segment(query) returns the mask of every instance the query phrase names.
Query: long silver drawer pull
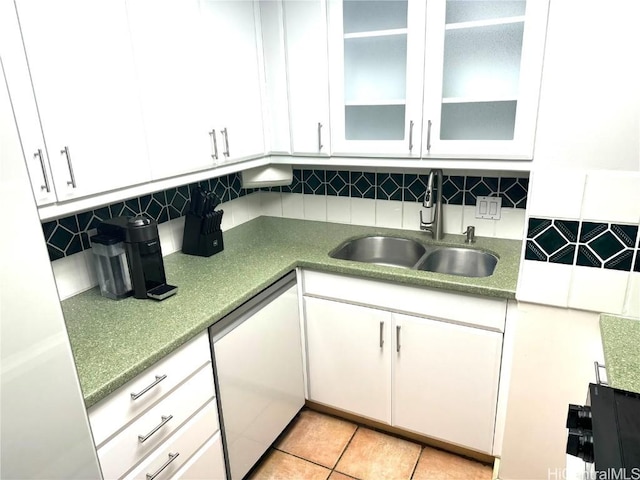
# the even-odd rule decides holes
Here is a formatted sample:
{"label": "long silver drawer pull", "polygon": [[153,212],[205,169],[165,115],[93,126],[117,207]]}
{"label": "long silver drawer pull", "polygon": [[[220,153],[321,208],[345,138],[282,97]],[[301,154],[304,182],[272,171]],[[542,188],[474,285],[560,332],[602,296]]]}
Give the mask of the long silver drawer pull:
{"label": "long silver drawer pull", "polygon": [[396,350],[399,354],[401,346],[400,339],[401,326],[397,325],[399,326],[396,326]]}
{"label": "long silver drawer pull", "polygon": [[168,455],[169,459],[155,472],[152,474],[147,473],[146,475],[146,479],[149,480],[153,480],[166,468],[179,456],[178,452],[174,453],[169,453]]}
{"label": "long silver drawer pull", "polygon": [[65,146],[63,150],[61,150],[61,154],[65,155],[66,157],[67,162],[70,175],[70,179],[71,180],[67,181],[67,185],[71,185],[73,189],[77,187],[73,168],[68,146]]}
{"label": "long silver drawer pull", "polygon": [[379,341],[379,345],[382,350],[384,342],[383,335],[384,325],[384,321],[382,321],[380,322]]}
{"label": "long silver drawer pull", "polygon": [[431,135],[432,121],[430,120],[428,120],[427,139],[427,152],[430,153],[431,143]]}
{"label": "long silver drawer pull", "polygon": [[223,155],[227,157],[231,156],[230,155],[229,147],[228,134],[227,128],[223,128],[225,129],[221,130],[221,134],[223,135],[224,140],[225,150],[223,151]]}
{"label": "long silver drawer pull", "polygon": [[209,134],[212,138],[213,150],[212,158],[216,160],[218,159],[218,151],[216,133],[215,129],[213,129],[213,130],[209,132]]}
{"label": "long silver drawer pull", "polygon": [[414,124],[413,120],[410,121],[409,138],[409,151],[411,154],[413,147],[413,132]]}
{"label": "long silver drawer pull", "polygon": [[158,425],[146,435],[139,435],[138,438],[140,443],[143,443],[148,439],[173,418],[172,414],[167,416],[161,416],[161,423]]}
{"label": "long silver drawer pull", "polygon": [[318,136],[318,151],[321,151],[323,147],[322,140],[322,123],[318,122],[318,128],[317,126]]}
{"label": "long silver drawer pull", "polygon": [[601,381],[600,374],[600,369],[606,369],[605,365],[601,364],[597,361],[594,362],[595,371],[596,383],[603,386],[608,386],[608,382]]}
{"label": "long silver drawer pull", "polygon": [[39,160],[43,176],[44,184],[45,185],[41,185],[41,190],[46,190],[47,193],[50,193],[50,188],[48,178],[46,171],[44,162],[42,149],[38,149],[36,153],[34,155],[34,159],[35,157],[39,158]]}
{"label": "long silver drawer pull", "polygon": [[161,382],[162,381],[167,378],[167,375],[162,375],[160,376],[156,375],[155,378],[156,380],[152,383],[139,392],[137,393],[132,393],[130,394],[132,399],[135,400],[137,399],[146,393]]}

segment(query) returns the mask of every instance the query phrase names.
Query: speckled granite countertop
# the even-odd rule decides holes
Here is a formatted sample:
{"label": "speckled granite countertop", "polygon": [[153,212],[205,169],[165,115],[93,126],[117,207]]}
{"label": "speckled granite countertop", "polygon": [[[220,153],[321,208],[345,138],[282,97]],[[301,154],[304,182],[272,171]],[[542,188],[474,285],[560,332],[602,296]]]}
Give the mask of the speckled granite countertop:
{"label": "speckled granite countertop", "polygon": [[621,389],[640,393],[640,319],[603,314],[600,317],[600,325],[608,383],[613,387]]}
{"label": "speckled granite countertop", "polygon": [[426,243],[464,246],[463,235],[446,235],[443,242],[433,242],[429,236],[420,232],[269,217],[260,217],[230,230],[224,234],[225,251],[208,258],[191,256],[178,252],[165,257],[165,266],[168,282],[179,287],[178,294],[161,302],[136,300],[132,298],[116,301],[101,297],[98,287],[61,302],[86,406],[91,406],[186,342],[287,273],[297,267],[419,286],[438,288],[480,295],[513,299],[515,295],[521,248],[521,241],[479,238],[472,248],[483,249],[498,255],[500,259],[493,275],[485,278],[469,278],[332,259],[327,254],[344,241],[354,237],[381,234],[418,239]]}

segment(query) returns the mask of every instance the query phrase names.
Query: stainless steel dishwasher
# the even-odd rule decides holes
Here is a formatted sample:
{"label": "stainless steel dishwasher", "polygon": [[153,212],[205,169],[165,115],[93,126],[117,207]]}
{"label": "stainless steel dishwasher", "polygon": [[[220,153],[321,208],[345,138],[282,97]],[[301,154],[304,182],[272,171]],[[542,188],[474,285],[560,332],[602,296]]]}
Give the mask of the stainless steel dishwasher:
{"label": "stainless steel dishwasher", "polygon": [[300,320],[295,272],[291,272],[211,327],[210,331],[219,413],[222,429],[228,479],[239,480],[243,478],[284,429],[304,404],[304,388]]}

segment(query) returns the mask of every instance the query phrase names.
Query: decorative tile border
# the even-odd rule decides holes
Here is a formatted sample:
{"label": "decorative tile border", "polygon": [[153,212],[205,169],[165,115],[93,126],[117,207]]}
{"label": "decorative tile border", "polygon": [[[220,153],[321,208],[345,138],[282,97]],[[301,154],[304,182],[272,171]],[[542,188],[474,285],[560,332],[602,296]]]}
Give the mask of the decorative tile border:
{"label": "decorative tile border", "polygon": [[635,225],[599,222],[536,218],[529,218],[525,251],[525,259],[553,263],[584,266],[625,271],[632,271],[640,272],[640,253],[638,232],[639,226]]}
{"label": "decorative tile border", "polygon": [[[116,203],[48,222],[44,222],[42,226],[50,258],[53,261],[90,248],[89,231],[96,228],[99,222],[116,216],[145,214],[161,224],[184,215],[189,201],[191,189],[198,184],[204,189],[214,191],[223,203],[256,191],[242,188],[240,172],[206,180],[193,184],[176,187]],[[428,175],[409,173],[389,173],[337,170],[294,169],[292,185],[267,188],[261,190],[280,192],[416,202],[421,202],[425,193]],[[528,188],[528,179],[507,177],[445,176],[443,180],[443,198],[446,204],[457,205],[475,205],[477,196],[502,196],[504,208],[526,208]]]}
{"label": "decorative tile border", "polygon": [[[290,193],[299,193],[336,196],[348,196],[358,198],[421,202],[425,192],[428,179],[428,175],[409,173],[387,173],[359,171],[317,170],[293,170],[294,179],[292,186],[262,188],[261,190]],[[528,189],[528,178],[499,177],[455,176],[446,175],[443,179],[443,198],[446,204],[475,206],[477,196],[501,196],[503,200],[502,205],[508,208],[526,208]]]}
{"label": "decorative tile border", "polygon": [[226,202],[253,192],[255,189],[241,189],[241,180],[239,172],[225,176],[206,180],[197,183],[176,187],[116,203],[55,220],[42,223],[43,231],[51,261],[56,260],[86,250],[90,248],[89,231],[96,228],[100,221],[123,215],[132,216],[143,214],[154,219],[160,224],[182,216],[186,213],[191,189],[197,185],[206,190],[214,191],[222,201]]}

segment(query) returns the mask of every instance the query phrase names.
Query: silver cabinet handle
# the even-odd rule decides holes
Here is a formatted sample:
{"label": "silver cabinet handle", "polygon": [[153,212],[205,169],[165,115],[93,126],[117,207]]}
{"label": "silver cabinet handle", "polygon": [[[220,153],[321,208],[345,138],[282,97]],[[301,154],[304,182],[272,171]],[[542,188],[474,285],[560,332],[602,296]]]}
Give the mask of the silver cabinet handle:
{"label": "silver cabinet handle", "polygon": [[379,338],[379,345],[382,350],[384,343],[383,335],[384,327],[384,321],[381,321],[380,323]]}
{"label": "silver cabinet handle", "polygon": [[216,133],[215,129],[213,129],[213,130],[209,132],[209,134],[212,140],[213,153],[211,155],[214,160],[218,160],[218,151]]}
{"label": "silver cabinet handle", "polygon": [[161,423],[159,424],[151,430],[148,434],[144,435],[139,435],[138,438],[140,443],[144,443],[147,440],[153,435],[161,428],[173,418],[172,414],[167,416],[161,416]]}
{"label": "silver cabinet handle", "polygon": [[401,326],[399,325],[397,326],[396,327],[396,350],[399,354],[401,348],[400,339]]}
{"label": "silver cabinet handle", "polygon": [[428,125],[427,134],[427,152],[430,153],[431,143],[431,135],[432,121],[430,120],[428,120],[427,125]]}
{"label": "silver cabinet handle", "polygon": [[322,140],[322,123],[318,122],[317,130],[318,134],[318,151],[321,151],[323,147]]}
{"label": "silver cabinet handle", "polygon": [[600,369],[606,369],[605,365],[601,364],[597,361],[594,361],[595,372],[596,382],[599,385],[608,386],[608,383],[606,382],[601,381],[600,376]]}
{"label": "silver cabinet handle", "polygon": [[43,176],[44,183],[45,184],[40,186],[41,190],[46,190],[47,193],[50,193],[50,188],[48,178],[46,171],[44,162],[42,149],[38,149],[36,153],[34,154],[34,158],[39,158],[39,160]]}
{"label": "silver cabinet handle", "polygon": [[171,453],[168,454],[169,459],[155,472],[152,474],[147,473],[146,475],[146,479],[149,480],[153,480],[166,468],[180,455],[176,452],[175,454]]}
{"label": "silver cabinet handle", "polygon": [[65,146],[63,150],[61,150],[61,154],[65,155],[66,157],[67,162],[70,175],[70,180],[66,184],[72,186],[72,188],[77,188],[75,177],[71,160],[68,146]]}
{"label": "silver cabinet handle", "polygon": [[227,128],[223,128],[225,129],[221,130],[221,134],[223,135],[224,140],[225,150],[223,151],[223,155],[228,158],[230,155],[229,147],[228,134]]}
{"label": "silver cabinet handle", "polygon": [[411,119],[410,123],[409,136],[409,151],[411,154],[413,147],[413,133],[414,123]]}
{"label": "silver cabinet handle", "polygon": [[156,375],[155,378],[156,380],[152,383],[139,392],[137,393],[133,393],[133,392],[130,394],[132,399],[135,400],[137,399],[146,393],[161,382],[162,381],[167,378],[167,375],[162,375],[160,376]]}

